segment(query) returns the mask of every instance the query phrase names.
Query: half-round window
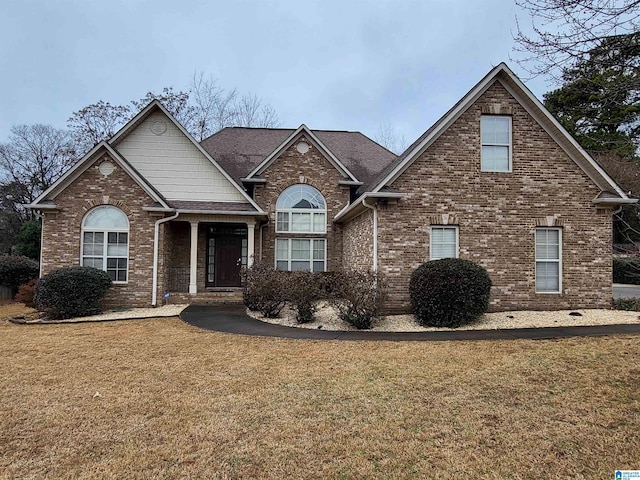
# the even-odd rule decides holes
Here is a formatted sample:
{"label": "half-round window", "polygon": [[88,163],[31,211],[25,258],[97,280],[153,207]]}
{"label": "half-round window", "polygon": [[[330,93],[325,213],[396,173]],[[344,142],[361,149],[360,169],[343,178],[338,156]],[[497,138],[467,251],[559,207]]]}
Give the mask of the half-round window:
{"label": "half-round window", "polygon": [[97,207],[89,212],[84,218],[82,226],[82,265],[96,268],[106,271],[115,283],[125,283],[128,279],[128,248],[129,222],[127,217],[122,211],[115,207],[106,205]]}
{"label": "half-round window", "polygon": [[325,200],[321,193],[316,189],[308,185],[301,184],[291,186],[284,190],[277,200],[276,209],[276,231],[280,233],[282,232],[305,233],[326,233],[326,213],[327,209]]}

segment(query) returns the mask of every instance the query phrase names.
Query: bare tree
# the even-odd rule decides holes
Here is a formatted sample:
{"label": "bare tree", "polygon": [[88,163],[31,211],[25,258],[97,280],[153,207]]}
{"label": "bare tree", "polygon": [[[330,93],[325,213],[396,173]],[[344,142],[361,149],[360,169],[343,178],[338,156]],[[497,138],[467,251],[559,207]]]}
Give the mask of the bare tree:
{"label": "bare tree", "polygon": [[37,125],[22,125],[12,127],[9,142],[0,145],[0,163],[2,176],[1,181],[3,185],[14,183],[24,186],[24,192],[20,199],[24,204],[32,201],[41,193],[52,185],[77,159],[73,142],[68,131],[56,129],[48,125],[35,124]]}
{"label": "bare tree", "polygon": [[233,124],[234,112],[234,103],[238,93],[235,89],[228,91],[219,86],[217,80],[210,77],[206,78],[202,72],[199,73],[195,72],[192,78],[190,88],[190,101],[193,108],[193,115],[189,124],[185,126],[196,139],[200,141],[227,126]]}
{"label": "bare tree", "polygon": [[172,87],[164,87],[161,94],[157,94],[149,92],[138,101],[132,101],[133,109],[136,113],[141,110],[154,100],[158,100],[187,130],[195,114],[195,109],[190,103],[190,97],[189,93],[181,91],[175,92]]}
{"label": "bare tree", "polygon": [[274,109],[269,105],[263,104],[261,100],[254,94],[246,94],[239,98],[234,105],[234,111],[233,126],[275,128],[280,126],[280,121]]}
{"label": "bare tree", "polygon": [[398,135],[393,126],[389,122],[385,122],[380,125],[374,137],[375,141],[397,155],[403,152],[408,147],[408,143],[404,135]]}
{"label": "bare tree", "polygon": [[16,244],[20,230],[34,215],[24,205],[32,202],[39,195],[53,184],[76,160],[74,145],[69,132],[56,129],[48,125],[16,125],[11,128],[11,134],[7,143],[0,144],[0,253],[9,253]]}
{"label": "bare tree", "polygon": [[85,154],[98,143],[113,136],[116,132],[131,116],[131,108],[125,105],[123,106],[114,105],[101,100],[96,103],[89,105],[76,112],[68,119],[67,124],[75,141],[77,150],[81,154]]}
{"label": "bare tree", "polygon": [[563,70],[573,65],[577,60],[585,58],[589,51],[593,50],[602,39],[614,36],[620,37],[640,30],[640,0],[515,0],[516,5],[530,16],[531,34],[524,26],[520,19],[516,17],[517,31],[514,37],[516,45],[513,50],[526,54],[524,58],[513,59],[531,76],[548,75],[555,79],[560,79]]}

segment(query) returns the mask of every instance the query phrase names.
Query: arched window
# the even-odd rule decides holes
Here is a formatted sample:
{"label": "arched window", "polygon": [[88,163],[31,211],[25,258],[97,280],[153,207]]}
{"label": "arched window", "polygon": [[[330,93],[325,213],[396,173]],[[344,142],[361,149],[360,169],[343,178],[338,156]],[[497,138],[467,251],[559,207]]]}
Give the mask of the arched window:
{"label": "arched window", "polygon": [[[326,222],[327,216],[327,206],[324,198],[318,190],[308,185],[298,184],[289,187],[282,192],[276,204],[276,233],[312,234],[325,234],[327,230]],[[323,235],[315,238],[301,237],[290,238],[278,237],[275,243],[275,256],[276,268],[283,270],[303,270],[317,272],[326,271],[326,240]]]}
{"label": "arched window", "polygon": [[126,283],[128,278],[128,246],[129,222],[127,216],[116,207],[107,205],[94,208],[85,216],[82,226],[82,265],[96,268],[106,271],[114,283]]}
{"label": "arched window", "polygon": [[284,232],[303,233],[326,233],[326,203],[321,193],[316,189],[308,185],[299,184],[291,186],[284,190],[277,200],[276,209],[276,232],[280,233]]}

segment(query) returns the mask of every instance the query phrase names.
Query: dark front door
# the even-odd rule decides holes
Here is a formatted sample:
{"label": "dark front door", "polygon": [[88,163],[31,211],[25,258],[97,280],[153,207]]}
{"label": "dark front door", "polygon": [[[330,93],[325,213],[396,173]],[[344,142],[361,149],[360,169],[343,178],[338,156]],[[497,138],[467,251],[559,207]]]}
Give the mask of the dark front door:
{"label": "dark front door", "polygon": [[241,270],[242,242],[242,238],[238,236],[220,236],[215,238],[215,286],[224,287],[235,287],[241,285],[240,268]]}

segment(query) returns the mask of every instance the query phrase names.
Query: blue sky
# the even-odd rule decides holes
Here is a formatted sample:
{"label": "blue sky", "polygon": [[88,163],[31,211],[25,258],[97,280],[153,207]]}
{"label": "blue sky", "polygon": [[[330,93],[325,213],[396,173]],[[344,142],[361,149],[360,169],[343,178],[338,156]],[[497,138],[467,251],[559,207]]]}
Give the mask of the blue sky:
{"label": "blue sky", "polygon": [[[63,129],[70,114],[101,99],[116,104],[126,103],[167,86],[186,90],[195,71],[217,78],[220,86],[253,93],[275,108],[284,127],[294,128],[304,123],[311,128],[357,130],[373,137],[385,121],[411,143],[495,65],[505,60],[517,74],[525,74],[511,61],[516,14],[528,21],[511,0],[456,1],[452,0],[396,1],[240,1],[0,0],[0,142],[7,141],[11,125],[45,123]],[[543,79],[523,80],[538,97],[551,88]]]}

